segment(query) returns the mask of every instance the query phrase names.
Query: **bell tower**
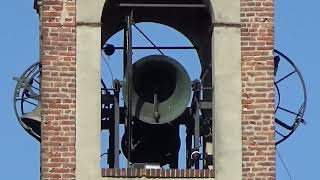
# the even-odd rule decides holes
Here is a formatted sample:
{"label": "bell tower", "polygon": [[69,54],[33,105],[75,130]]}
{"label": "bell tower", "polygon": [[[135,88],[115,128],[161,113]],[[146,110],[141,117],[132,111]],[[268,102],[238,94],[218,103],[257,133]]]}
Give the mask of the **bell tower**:
{"label": "bell tower", "polygon": [[[74,179],[79,180],[129,178],[171,178],[195,178],[225,180],[275,179],[274,72],[274,13],[273,0],[170,0],[165,1],[155,0],[148,1],[140,0],[37,0],[35,6],[39,12],[41,23],[41,58],[40,95],[38,108],[33,112],[41,115],[40,124],[36,132],[31,133],[41,142],[41,179]],[[189,47],[176,46],[173,39],[171,45],[166,47],[154,45],[138,47],[134,45],[132,35],[134,28],[148,38],[136,24],[143,22],[150,22],[162,24],[174,29],[184,35],[193,45]],[[122,79],[113,79],[111,90],[103,86],[104,81],[101,77],[101,53],[111,56],[116,51],[123,51],[123,57],[118,60],[123,63],[117,67],[123,71]],[[180,60],[161,53],[164,49],[174,49],[179,50],[194,49],[198,55],[201,67],[201,75],[196,79],[191,79]],[[101,168],[101,130],[108,130],[108,167]],[[133,53],[136,49],[144,50],[153,49],[159,52],[135,60]],[[110,37],[119,32],[124,34],[121,46],[109,44]],[[186,130],[181,138],[181,126]],[[122,161],[128,164],[124,167],[119,166]],[[182,167],[181,158],[185,161]],[[183,156],[177,154],[182,151]]]}

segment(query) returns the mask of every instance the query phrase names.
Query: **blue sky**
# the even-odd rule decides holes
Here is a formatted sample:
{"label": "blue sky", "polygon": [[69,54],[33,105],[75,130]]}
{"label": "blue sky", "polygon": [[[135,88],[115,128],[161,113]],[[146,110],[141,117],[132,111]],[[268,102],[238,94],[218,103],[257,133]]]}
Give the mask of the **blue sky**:
{"label": "blue sky", "polygon": [[[39,44],[38,17],[32,8],[33,0],[20,1],[16,0],[2,1],[0,8],[0,18],[1,22],[0,35],[0,50],[1,54],[0,79],[1,118],[2,122],[0,134],[0,171],[2,179],[14,180],[23,179],[39,179],[40,165],[40,156],[39,143],[26,133],[19,125],[14,114],[12,98],[15,84],[11,77],[18,76],[30,65],[38,59],[39,55]],[[320,61],[318,60],[320,36],[320,23],[318,19],[320,15],[318,8],[320,5],[320,1],[316,0],[306,0],[302,1],[294,0],[287,1],[281,0],[275,0],[276,8],[275,40],[276,44],[276,48],[284,52],[291,57],[302,72],[306,82],[309,97],[305,117],[307,125],[301,127],[296,131],[294,135],[278,147],[294,179],[299,180],[309,180],[318,179],[320,155],[320,145],[318,140],[320,123],[318,116],[318,108],[320,100],[318,93],[320,90],[318,70],[320,66]],[[294,103],[296,98],[299,99],[300,95],[295,88],[287,88],[286,94],[290,97],[287,103],[289,105]],[[278,161],[277,166],[277,180],[287,180],[290,178],[286,175],[283,166]],[[158,38],[161,43],[166,43],[165,38]],[[184,57],[190,56],[190,54],[178,55]]]}
{"label": "blue sky", "polygon": [[[318,19],[320,16],[320,12],[318,9],[320,1],[314,0],[307,0],[303,1],[293,0],[288,1],[276,0],[276,11],[275,16],[276,20],[275,29],[275,47],[284,52],[291,57],[302,72],[307,85],[308,99],[307,110],[305,116],[307,123],[305,126],[301,126],[288,140],[278,146],[278,148],[290,171],[294,179],[299,180],[313,180],[318,178],[319,165],[317,165],[320,159],[320,145],[318,140],[319,134],[318,126],[320,125],[318,112],[320,99],[319,98],[320,87],[318,75],[320,62],[318,59],[320,35],[320,23]],[[285,180],[289,179],[278,160],[277,167],[277,179],[281,180]],[[290,92],[291,97],[299,98],[299,94],[295,95],[296,91]]]}

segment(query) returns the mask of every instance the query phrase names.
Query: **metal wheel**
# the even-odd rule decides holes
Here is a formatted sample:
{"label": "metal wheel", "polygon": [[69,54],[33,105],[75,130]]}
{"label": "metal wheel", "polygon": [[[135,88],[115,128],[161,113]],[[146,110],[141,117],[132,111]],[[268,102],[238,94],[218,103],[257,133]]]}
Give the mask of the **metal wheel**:
{"label": "metal wheel", "polygon": [[289,138],[297,129],[301,123],[304,123],[304,115],[306,107],[307,101],[307,95],[305,83],[301,73],[291,59],[279,51],[274,49],[275,82],[276,96],[275,100],[276,108],[275,106],[276,138],[276,145],[277,145]]}
{"label": "metal wheel", "polygon": [[40,136],[34,132],[32,128],[27,126],[21,119],[21,118],[24,114],[29,113],[35,109],[38,106],[40,98],[40,64],[41,63],[37,62],[32,65],[18,78],[14,78],[17,82],[14,93],[13,101],[14,103],[14,110],[17,118],[21,126],[31,135],[37,139],[40,139]]}
{"label": "metal wheel", "polygon": [[[15,114],[20,124],[29,134],[35,138],[40,141],[41,138],[39,133],[36,133],[34,129],[22,121],[22,118],[25,114],[30,113],[38,107],[40,100],[40,78],[41,66],[39,62],[36,62],[28,68],[27,69],[27,70],[23,72],[21,76],[13,79],[17,81],[17,82],[14,93],[13,101]],[[105,84],[101,78],[101,86],[102,90],[107,90],[107,88]]]}

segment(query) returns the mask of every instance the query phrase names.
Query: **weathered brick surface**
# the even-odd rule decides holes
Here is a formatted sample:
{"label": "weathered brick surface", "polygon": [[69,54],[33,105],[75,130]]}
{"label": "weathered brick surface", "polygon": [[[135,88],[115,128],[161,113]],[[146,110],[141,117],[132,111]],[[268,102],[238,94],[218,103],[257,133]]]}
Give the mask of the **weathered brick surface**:
{"label": "weathered brick surface", "polygon": [[275,180],[275,154],[274,119],[274,86],[273,81],[274,77],[273,73],[274,69],[273,62],[274,34],[274,5],[273,0],[241,0],[241,25],[242,59],[243,103],[243,119],[242,123],[243,133],[243,180],[257,179],[262,180]]}
{"label": "weathered brick surface", "polygon": [[42,112],[41,157],[41,180],[56,179],[65,179],[63,180],[75,179],[75,90],[75,27],[75,0],[42,0],[42,9],[41,13],[43,17],[41,22],[42,26],[41,56],[42,70],[41,84]]}

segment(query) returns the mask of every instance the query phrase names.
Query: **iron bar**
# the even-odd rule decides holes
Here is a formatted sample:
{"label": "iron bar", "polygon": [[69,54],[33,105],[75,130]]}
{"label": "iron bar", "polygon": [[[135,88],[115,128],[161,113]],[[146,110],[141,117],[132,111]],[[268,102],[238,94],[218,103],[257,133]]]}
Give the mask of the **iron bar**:
{"label": "iron bar", "polygon": [[[166,46],[156,47],[152,46],[154,47],[142,46],[136,46],[131,48],[134,50],[158,50],[156,49],[163,50],[161,49],[166,50],[181,50],[196,49],[196,47],[192,46]],[[123,47],[115,47],[116,50],[122,50],[125,48]]]}
{"label": "iron bar", "polygon": [[36,96],[32,96],[20,98],[17,98],[16,101],[25,101],[27,99],[35,99],[39,97],[40,95]]}
{"label": "iron bar", "polygon": [[[193,110],[194,128],[194,142],[193,153],[200,153],[200,112],[201,104],[200,100],[201,96],[201,88],[202,86],[200,81],[197,80],[193,82],[193,89],[194,93],[192,106]],[[195,169],[199,169],[200,163],[200,157],[196,157],[200,155],[196,155],[193,160],[194,162],[194,167]]]}
{"label": "iron bar", "polygon": [[148,38],[148,37],[142,30],[137,27],[138,26],[134,24],[134,27],[148,40],[153,46],[155,48],[159,51],[160,54],[164,55],[164,53],[154,44],[150,38]]}
{"label": "iron bar", "polygon": [[119,148],[120,150],[119,143],[119,129],[120,115],[119,98],[119,91],[115,91],[114,100],[114,168],[119,168]]}
{"label": "iron bar", "polygon": [[30,86],[36,90],[40,91],[40,89],[32,85]]}
{"label": "iron bar", "polygon": [[206,5],[204,4],[167,4],[147,3],[119,3],[119,6],[122,7],[140,7],[144,8],[148,7],[157,8],[206,8]]}
{"label": "iron bar", "polygon": [[278,105],[278,109],[280,109],[284,111],[294,115],[299,116],[300,114],[294,112],[286,109],[279,106]]}
{"label": "iron bar", "polygon": [[39,106],[38,105],[27,100],[24,100],[24,102],[26,102],[35,106]]}
{"label": "iron bar", "polygon": [[278,69],[280,61],[280,56],[275,56],[274,59],[274,76],[276,76]]}
{"label": "iron bar", "polygon": [[[200,103],[198,98],[200,97],[199,94],[199,92],[196,92],[195,99],[196,107],[195,111],[196,109],[194,120],[195,120],[194,131],[194,150],[195,150],[199,151],[200,147],[200,141],[199,143],[200,135],[200,113],[199,115],[200,111]],[[195,164],[195,169],[199,169],[199,159],[196,159]]]}
{"label": "iron bar", "polygon": [[40,82],[35,79],[34,80],[35,82],[40,85]]}
{"label": "iron bar", "polygon": [[187,125],[186,133],[187,131],[186,135],[187,133],[186,138],[186,169],[190,169],[191,167],[191,157],[192,141],[192,135],[188,126]]}
{"label": "iron bar", "polygon": [[275,118],[275,122],[281,126],[288,130],[293,130],[293,127],[292,127],[281,121],[277,118]]}
{"label": "iron bar", "polygon": [[122,49],[124,50],[123,55],[123,77],[124,75],[123,79],[124,79],[126,75],[127,65],[127,53],[125,52],[127,49],[127,42],[128,44],[127,39],[127,35],[128,31],[125,25],[124,31],[124,35],[123,33],[124,37],[123,36],[124,40]]}
{"label": "iron bar", "polygon": [[284,137],[286,136],[276,130],[275,132],[281,136]]}
{"label": "iron bar", "polygon": [[202,163],[203,169],[204,169],[208,168],[205,166],[207,166],[207,162],[206,157],[207,159],[206,146],[206,141],[204,136],[202,136],[202,142],[203,148],[202,149],[203,159]]}
{"label": "iron bar", "polygon": [[278,97],[277,95],[278,99],[278,101],[276,106],[275,113],[277,113],[278,108],[276,107],[279,107],[281,103],[281,97],[280,90],[277,84],[275,83],[274,83]]}
{"label": "iron bar", "polygon": [[108,156],[108,160],[109,168],[114,168],[115,162],[115,153],[114,155],[115,147],[115,143],[114,139],[115,141],[114,134],[114,126],[111,126],[109,130],[109,141]]}
{"label": "iron bar", "polygon": [[282,78],[280,80],[276,81],[276,85],[277,84],[290,76],[296,72],[296,70],[295,70],[291,72]]}
{"label": "iron bar", "polygon": [[132,106],[132,101],[131,94],[132,86],[131,88],[132,72],[132,26],[132,12],[130,16],[126,16],[126,35],[125,33],[126,39],[126,45],[125,43],[126,50],[125,55],[126,53],[126,75],[128,83],[127,90],[127,96],[128,100],[127,109],[127,114],[128,138],[128,168],[130,168],[131,153],[132,145],[132,126],[131,128],[132,122],[132,112],[131,114]]}

